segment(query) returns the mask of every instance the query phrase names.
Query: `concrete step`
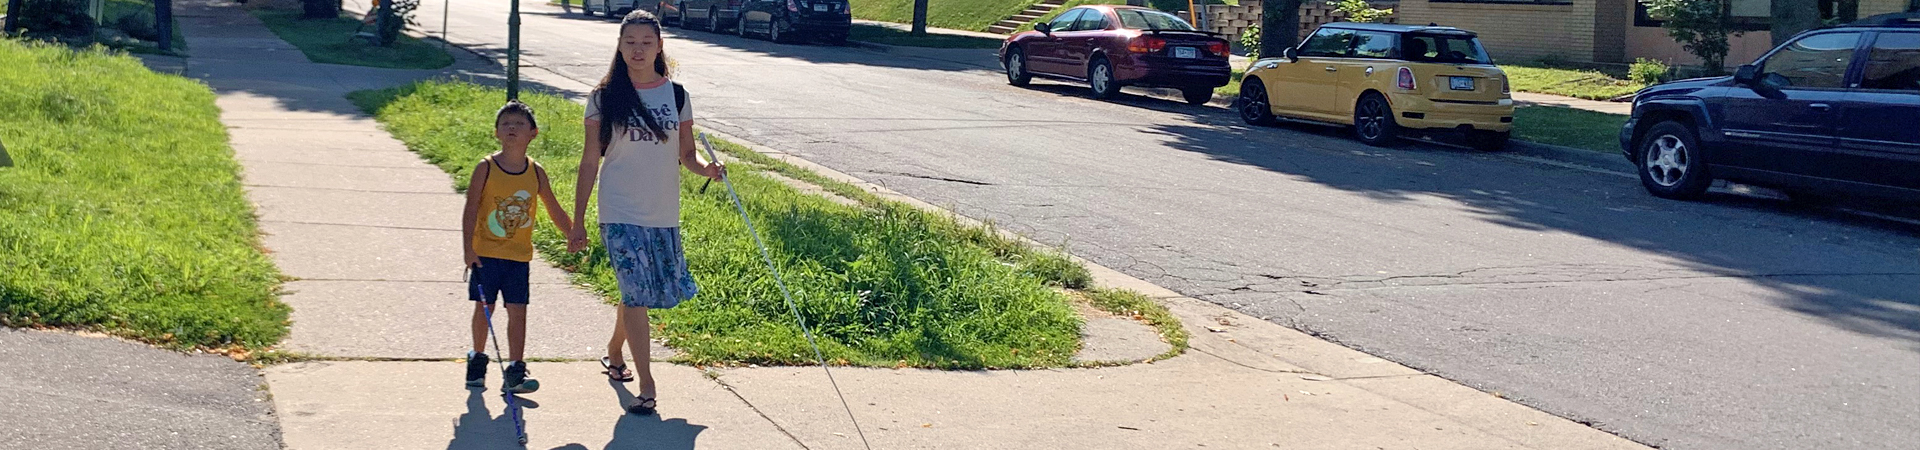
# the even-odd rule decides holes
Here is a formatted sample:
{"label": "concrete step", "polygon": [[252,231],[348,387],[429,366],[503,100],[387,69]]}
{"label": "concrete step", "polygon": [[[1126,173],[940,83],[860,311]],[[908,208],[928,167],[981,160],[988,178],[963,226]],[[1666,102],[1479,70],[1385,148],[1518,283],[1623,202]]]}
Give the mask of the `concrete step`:
{"label": "concrete step", "polygon": [[1034,20],[1039,18],[1042,14],[1036,14],[1022,13],[1014,16],[1009,19],[1019,21],[1023,23],[1028,23]]}
{"label": "concrete step", "polygon": [[1018,26],[1008,26],[994,25],[989,27],[987,31],[991,33],[1002,34],[1011,34],[1018,30]]}

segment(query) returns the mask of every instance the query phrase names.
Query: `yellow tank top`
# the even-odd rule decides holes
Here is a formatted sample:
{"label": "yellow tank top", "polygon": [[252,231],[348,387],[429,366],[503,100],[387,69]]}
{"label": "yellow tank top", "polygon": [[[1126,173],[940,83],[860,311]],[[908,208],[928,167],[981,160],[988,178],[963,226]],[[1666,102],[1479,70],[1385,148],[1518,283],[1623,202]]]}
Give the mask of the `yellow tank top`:
{"label": "yellow tank top", "polygon": [[490,156],[486,184],[481,187],[481,200],[472,243],[477,256],[525,262],[531,261],[533,254],[531,239],[538,200],[538,180],[533,159],[528,158],[527,167],[518,173],[508,172]]}

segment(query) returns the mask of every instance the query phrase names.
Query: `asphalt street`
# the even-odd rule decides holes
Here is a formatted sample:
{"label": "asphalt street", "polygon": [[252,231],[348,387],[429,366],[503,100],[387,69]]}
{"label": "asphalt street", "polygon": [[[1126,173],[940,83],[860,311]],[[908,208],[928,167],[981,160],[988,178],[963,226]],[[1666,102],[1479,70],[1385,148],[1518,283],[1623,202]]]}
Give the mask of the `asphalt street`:
{"label": "asphalt street", "polygon": [[[1649,444],[1682,449],[1908,449],[1920,446],[1920,227],[1891,221],[1791,207],[1777,200],[1726,193],[1695,203],[1650,198],[1631,177],[1547,161],[1426,144],[1374,149],[1333,130],[1314,126],[1248,127],[1224,110],[1137,96],[1102,102],[1087,98],[1084,87],[1043,82],[1027,88],[1010,87],[993,67],[853,48],[789,45],[674,29],[666,46],[691,94],[696,123],[790,153],[1021,233],[1137,277]],[[529,1],[523,4],[522,61],[584,82],[599,80],[613,56],[617,24]],[[448,15],[450,41],[488,55],[505,49],[505,4],[465,1]],[[437,34],[443,2],[430,1],[420,9],[421,21]]]}

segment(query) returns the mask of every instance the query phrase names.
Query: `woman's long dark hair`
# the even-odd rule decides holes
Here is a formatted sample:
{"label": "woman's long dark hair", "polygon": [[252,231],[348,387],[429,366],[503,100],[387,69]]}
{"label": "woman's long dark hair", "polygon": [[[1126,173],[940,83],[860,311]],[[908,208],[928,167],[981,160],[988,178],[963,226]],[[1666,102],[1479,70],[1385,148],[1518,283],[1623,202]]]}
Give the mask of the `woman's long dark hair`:
{"label": "woman's long dark hair", "polygon": [[[600,120],[599,135],[603,154],[610,145],[615,125],[628,125],[637,117],[646,127],[658,142],[667,142],[670,138],[659,119],[653,116],[643,104],[628,72],[629,66],[617,48],[608,72],[594,89],[599,98]],[[620,29],[622,34],[631,26],[650,26],[658,37],[661,28],[656,17],[645,10],[635,9],[623,18]],[[669,76],[670,71],[666,55],[663,48],[655,60],[654,71],[664,77]]]}

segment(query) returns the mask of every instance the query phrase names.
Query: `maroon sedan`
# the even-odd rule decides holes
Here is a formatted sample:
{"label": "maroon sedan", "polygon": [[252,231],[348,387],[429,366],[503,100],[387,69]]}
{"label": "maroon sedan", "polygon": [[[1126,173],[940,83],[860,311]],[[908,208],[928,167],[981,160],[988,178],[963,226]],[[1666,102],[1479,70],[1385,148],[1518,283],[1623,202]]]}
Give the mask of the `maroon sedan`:
{"label": "maroon sedan", "polygon": [[1124,86],[1162,87],[1180,89],[1189,103],[1202,104],[1211,99],[1214,88],[1226,85],[1231,77],[1227,42],[1211,33],[1199,31],[1174,15],[1148,8],[1111,5],[1088,5],[1068,10],[1049,22],[1035,24],[1035,30],[1011,35],[1002,45],[1000,57],[1011,85],[1024,86],[1035,76],[1088,82],[1096,98],[1110,98]]}

